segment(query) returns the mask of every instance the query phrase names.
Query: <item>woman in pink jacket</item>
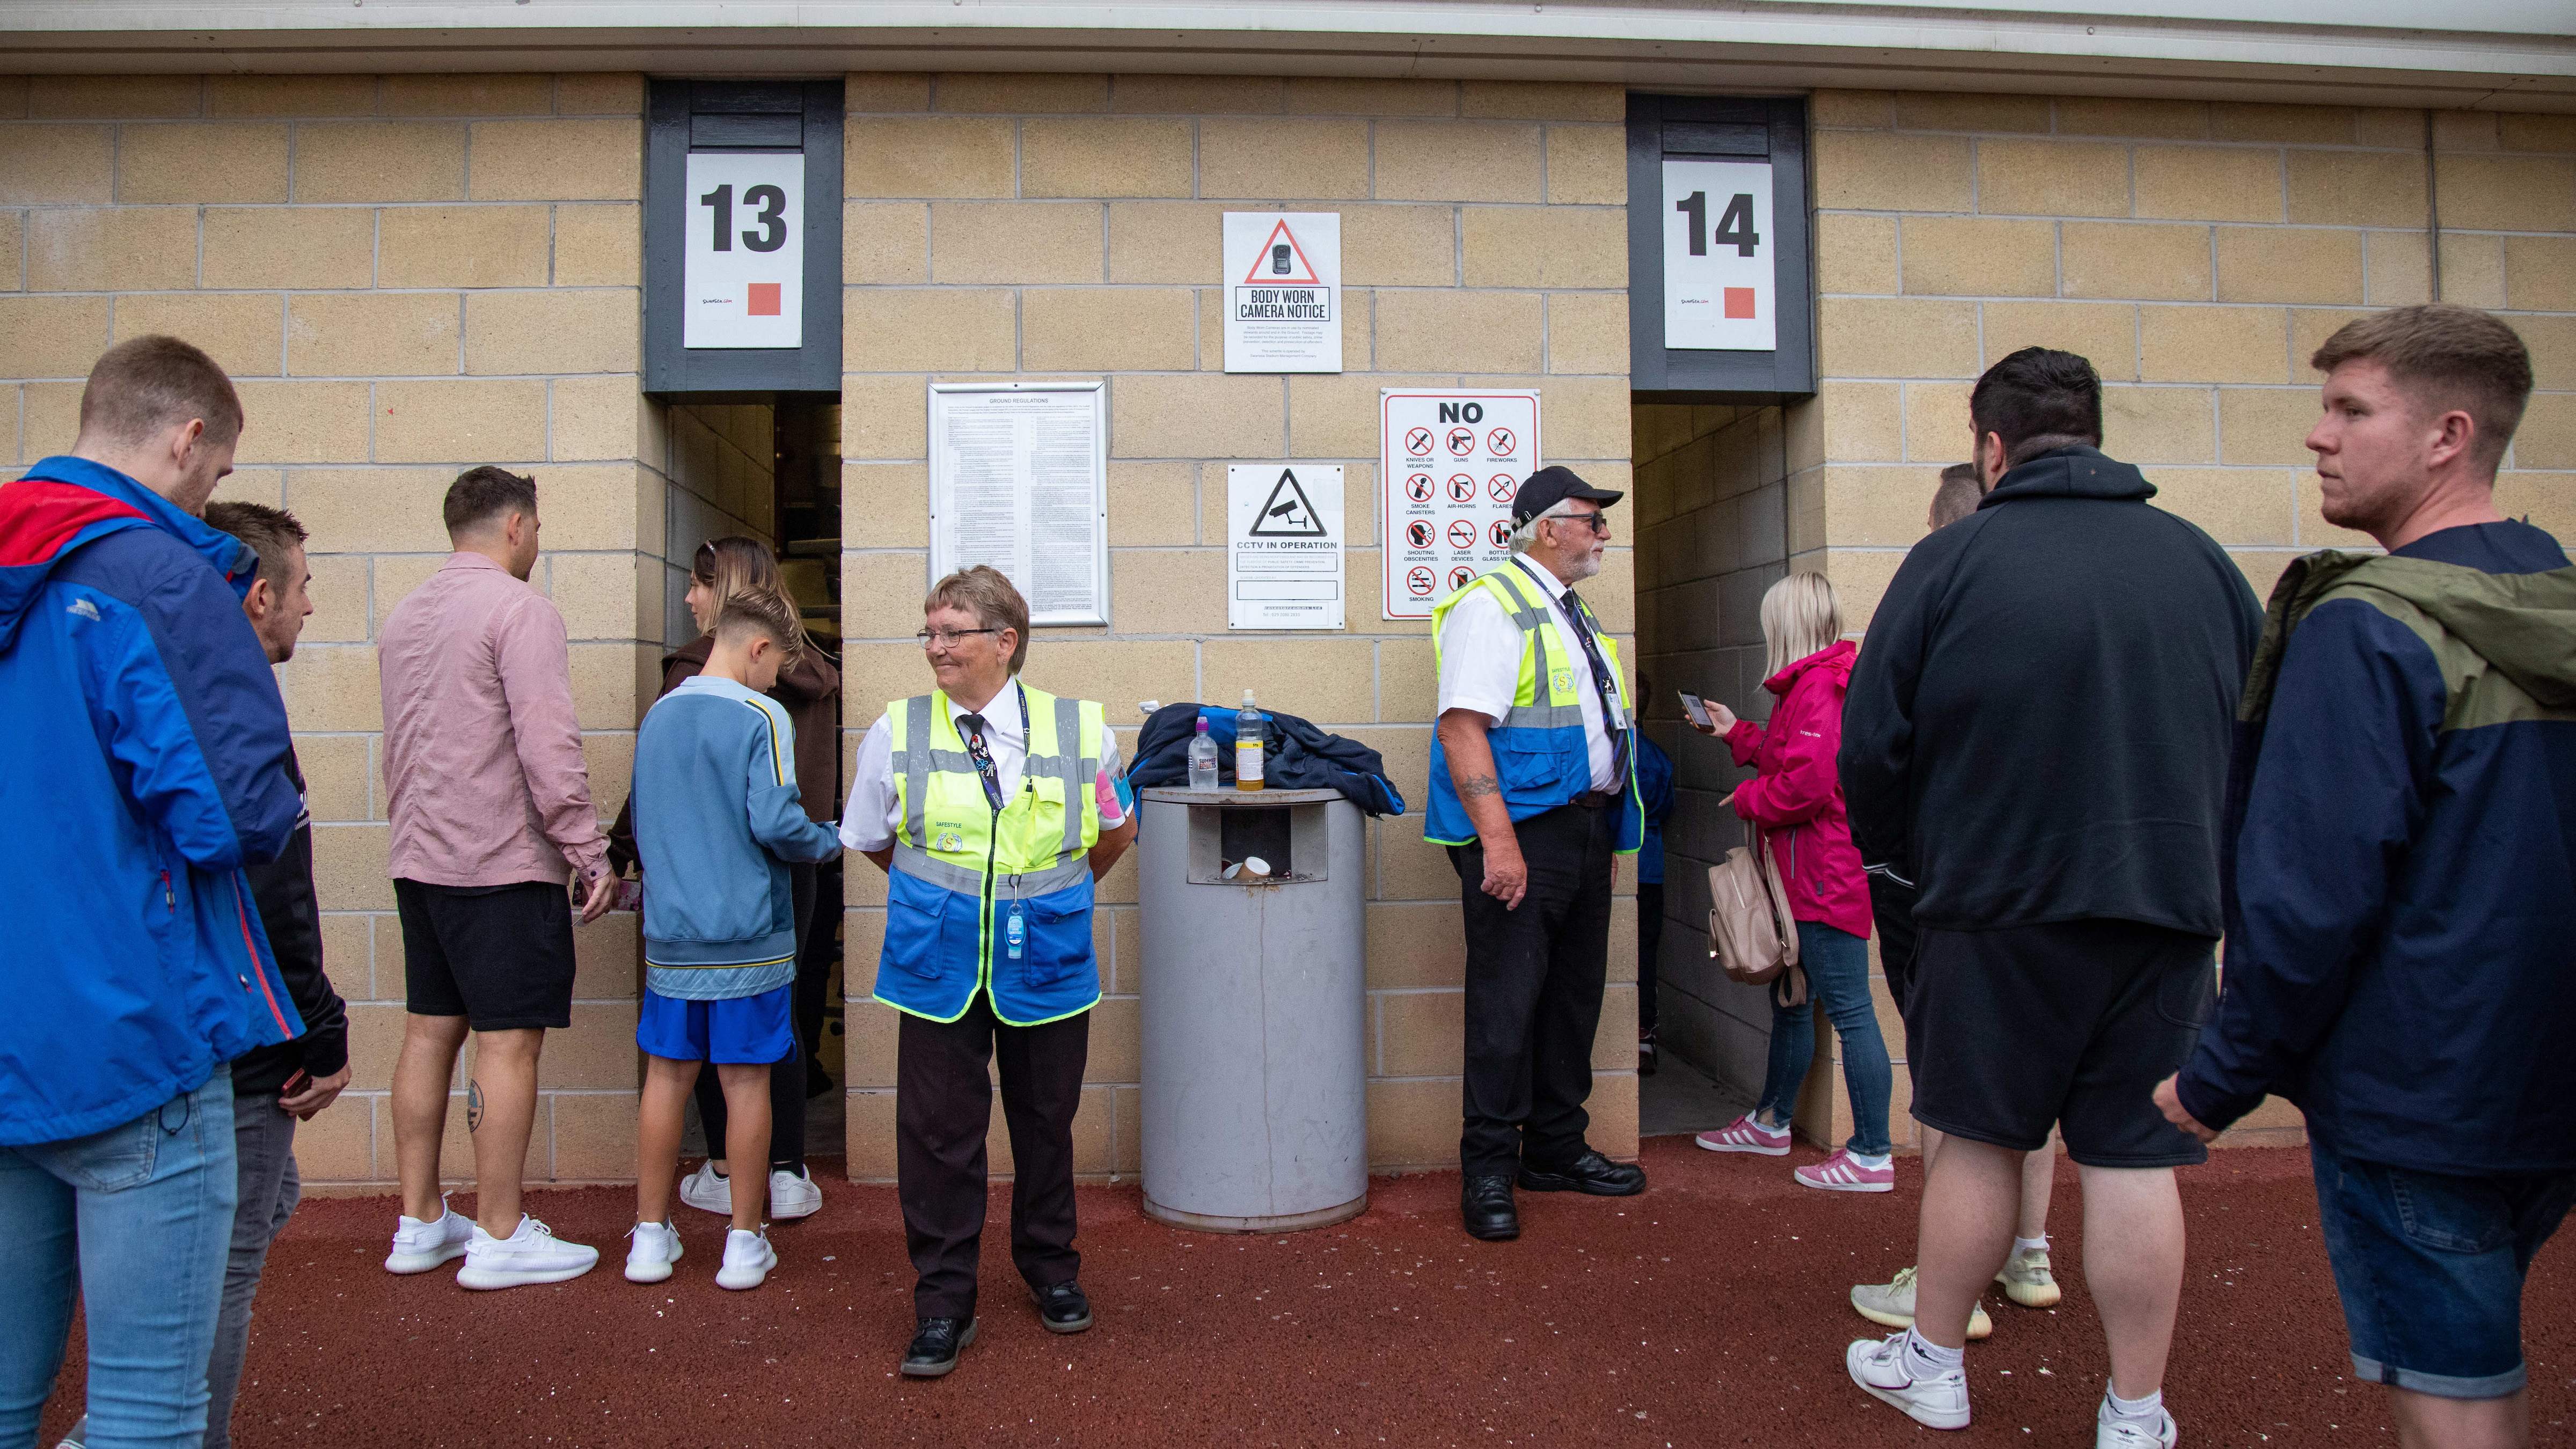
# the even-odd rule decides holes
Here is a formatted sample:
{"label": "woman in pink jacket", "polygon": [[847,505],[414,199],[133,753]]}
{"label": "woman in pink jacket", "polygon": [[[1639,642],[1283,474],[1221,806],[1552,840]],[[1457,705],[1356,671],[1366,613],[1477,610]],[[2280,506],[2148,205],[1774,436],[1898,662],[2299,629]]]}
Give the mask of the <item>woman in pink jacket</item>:
{"label": "woman in pink jacket", "polygon": [[[1723,734],[1737,763],[1757,771],[1729,797],[1738,816],[1759,830],[1781,871],[1799,933],[1800,963],[1816,1005],[1821,1004],[1839,1036],[1855,1130],[1843,1149],[1792,1174],[1801,1185],[1834,1191],[1887,1192],[1894,1188],[1887,1120],[1893,1073],[1870,997],[1867,941],[1873,918],[1861,860],[1850,838],[1836,764],[1843,706],[1856,646],[1841,639],[1841,612],[1831,584],[1819,573],[1792,573],[1770,588],[1759,607],[1770,673],[1763,686],[1778,697],[1767,726],[1739,720],[1724,706],[1709,701],[1710,734]],[[1816,1049],[1810,1003],[1782,1007],[1775,989],[1766,1083],[1755,1111],[1696,1139],[1707,1150],[1783,1155],[1790,1151],[1790,1115]]]}

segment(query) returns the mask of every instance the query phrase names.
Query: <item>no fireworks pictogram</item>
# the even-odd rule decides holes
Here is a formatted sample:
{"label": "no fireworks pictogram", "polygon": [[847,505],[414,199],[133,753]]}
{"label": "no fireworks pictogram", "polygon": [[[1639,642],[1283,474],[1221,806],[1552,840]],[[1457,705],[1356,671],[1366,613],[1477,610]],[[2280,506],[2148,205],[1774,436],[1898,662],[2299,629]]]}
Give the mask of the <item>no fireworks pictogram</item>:
{"label": "no fireworks pictogram", "polygon": [[1487,435],[1487,450],[1497,457],[1508,457],[1514,452],[1515,436],[1509,428],[1494,428]]}

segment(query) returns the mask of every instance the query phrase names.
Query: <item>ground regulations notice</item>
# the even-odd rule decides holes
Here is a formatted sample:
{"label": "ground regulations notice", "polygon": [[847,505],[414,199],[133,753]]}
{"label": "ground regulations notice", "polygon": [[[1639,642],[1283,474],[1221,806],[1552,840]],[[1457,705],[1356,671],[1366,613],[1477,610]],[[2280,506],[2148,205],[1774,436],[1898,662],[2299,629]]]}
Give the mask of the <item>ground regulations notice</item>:
{"label": "ground regulations notice", "polygon": [[1009,577],[1028,603],[1032,625],[1095,625],[1105,623],[1108,580],[1105,517],[1106,420],[1103,383],[1097,380],[1072,382],[932,384],[929,391],[931,571],[934,578],[977,564],[989,564]]}
{"label": "ground regulations notice", "polygon": [[1265,463],[1228,465],[1228,575],[1230,629],[1340,629],[1345,627],[1344,467],[1307,464]]}
{"label": "ground regulations notice", "polygon": [[1340,216],[1336,213],[1224,213],[1222,254],[1225,286],[1224,365],[1227,372],[1281,373],[1342,371]]}
{"label": "ground regulations notice", "polygon": [[1521,481],[1537,470],[1540,453],[1539,394],[1535,391],[1458,391],[1381,389],[1381,474],[1384,616],[1389,619],[1427,619],[1438,600],[1509,558],[1510,502]]}

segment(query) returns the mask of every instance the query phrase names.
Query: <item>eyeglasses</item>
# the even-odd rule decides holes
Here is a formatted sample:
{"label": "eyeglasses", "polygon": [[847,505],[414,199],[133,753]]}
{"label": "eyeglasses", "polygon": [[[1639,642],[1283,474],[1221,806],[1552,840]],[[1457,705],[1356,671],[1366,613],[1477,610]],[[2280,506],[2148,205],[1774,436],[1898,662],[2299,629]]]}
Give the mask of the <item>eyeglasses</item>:
{"label": "eyeglasses", "polygon": [[1571,513],[1544,516],[1540,521],[1585,525],[1594,536],[1606,537],[1610,532],[1605,514],[1599,511],[1579,514]]}
{"label": "eyeglasses", "polygon": [[915,635],[917,641],[926,649],[935,645],[942,648],[952,648],[968,637],[981,634],[998,634],[1003,631],[997,628],[980,628],[967,630],[922,630]]}

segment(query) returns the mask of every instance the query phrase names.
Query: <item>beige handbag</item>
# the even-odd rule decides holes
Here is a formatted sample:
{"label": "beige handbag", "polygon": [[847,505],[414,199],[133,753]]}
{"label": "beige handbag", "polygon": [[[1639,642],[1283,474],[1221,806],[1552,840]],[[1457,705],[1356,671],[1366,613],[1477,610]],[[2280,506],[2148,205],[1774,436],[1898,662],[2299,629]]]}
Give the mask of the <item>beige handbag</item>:
{"label": "beige handbag", "polygon": [[1724,860],[1708,869],[1711,904],[1708,929],[1709,952],[1730,980],[1749,985],[1768,985],[1782,1006],[1793,1007],[1806,1001],[1806,983],[1799,965],[1799,937],[1777,861],[1766,847],[1759,826],[1745,821],[1748,845],[1730,850]]}

